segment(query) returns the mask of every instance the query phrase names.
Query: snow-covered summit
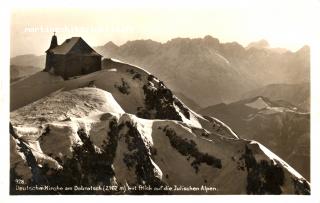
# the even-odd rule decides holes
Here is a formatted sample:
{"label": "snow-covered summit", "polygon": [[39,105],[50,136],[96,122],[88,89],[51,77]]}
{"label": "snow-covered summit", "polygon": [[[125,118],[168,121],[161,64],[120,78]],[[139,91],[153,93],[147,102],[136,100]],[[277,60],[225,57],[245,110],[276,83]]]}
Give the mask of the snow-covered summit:
{"label": "snow-covered summit", "polygon": [[[114,60],[109,60],[107,69],[84,76],[64,81],[56,79],[38,86],[27,86],[31,83],[30,77],[17,82],[11,87],[13,92],[11,99],[20,99],[19,91],[35,88],[33,92],[29,90],[23,93],[28,104],[16,104],[17,109],[11,112],[11,155],[11,178],[20,177],[30,185],[71,186],[79,185],[88,186],[113,186],[117,188],[138,186],[156,188],[172,187],[172,190],[120,190],[103,192],[99,191],[42,191],[46,194],[183,194],[310,194],[310,187],[307,181],[278,157],[273,155],[259,144],[248,140],[241,139],[223,122],[213,117],[204,117],[194,112],[181,102],[162,81],[140,68]],[[39,73],[31,78],[44,77],[48,78],[55,77],[49,73]],[[11,193],[20,193],[12,187]]]}

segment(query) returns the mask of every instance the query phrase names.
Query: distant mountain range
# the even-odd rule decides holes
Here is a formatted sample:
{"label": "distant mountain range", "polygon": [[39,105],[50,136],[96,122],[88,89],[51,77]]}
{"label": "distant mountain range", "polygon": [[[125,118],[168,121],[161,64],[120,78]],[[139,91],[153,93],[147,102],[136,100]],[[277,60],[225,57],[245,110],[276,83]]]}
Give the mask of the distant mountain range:
{"label": "distant mountain range", "polygon": [[310,114],[301,112],[303,110],[283,100],[272,101],[265,97],[261,97],[257,97],[246,99],[229,104],[225,104],[223,103],[205,108],[199,111],[202,115],[214,116],[223,121],[233,129],[241,138],[257,140],[279,155],[308,179],[310,176]]}
{"label": "distant mountain range", "polygon": [[219,40],[210,36],[194,39],[184,38],[179,38],[173,39],[165,43],[161,43],[150,40],[141,40],[129,41],[119,47],[112,42],[108,42],[104,46],[96,47],[97,51],[106,57],[116,58],[142,67],[154,74],[159,76],[174,92],[178,92],[186,96],[197,103],[201,108],[223,102],[227,103],[243,97],[246,92],[272,84],[287,84],[308,83],[310,70],[310,51],[308,46],[305,46],[296,52],[292,52],[284,49],[276,48],[270,48],[267,41],[251,43],[248,47],[244,47],[235,42],[229,43],[220,43]]}
{"label": "distant mountain range", "polygon": [[[113,42],[109,42],[104,45],[95,48],[99,53],[106,57],[116,58],[129,63],[143,67],[148,71],[160,78],[175,92],[194,102],[196,106],[202,108],[223,102],[226,103],[238,100],[250,91],[272,84],[292,84],[309,83],[310,75],[310,51],[308,45],[295,52],[292,52],[282,48],[270,48],[268,42],[264,40],[258,42],[254,42],[245,47],[242,46],[236,42],[228,43],[222,43],[217,39],[210,36],[192,39],[186,38],[175,38],[165,43],[161,43],[150,40],[140,40],[130,41],[120,46],[115,45]],[[45,56],[24,55],[15,57],[11,59],[11,65],[23,66],[44,67]],[[11,78],[17,78],[13,73]]]}

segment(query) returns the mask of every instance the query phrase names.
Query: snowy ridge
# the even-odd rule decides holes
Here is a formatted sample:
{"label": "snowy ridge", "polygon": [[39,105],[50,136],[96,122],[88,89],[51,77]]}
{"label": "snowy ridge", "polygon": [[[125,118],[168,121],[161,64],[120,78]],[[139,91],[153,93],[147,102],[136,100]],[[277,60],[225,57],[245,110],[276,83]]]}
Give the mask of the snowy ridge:
{"label": "snowy ridge", "polygon": [[246,104],[245,105],[253,108],[260,109],[266,108],[270,106],[260,97],[259,96],[256,100]]}
{"label": "snowy ridge", "polygon": [[250,144],[254,145],[258,145],[262,152],[272,160],[275,160],[281,163],[284,167],[298,178],[301,179],[303,179],[302,175],[300,174],[289,165],[283,160],[279,157],[264,146],[261,144],[255,141],[251,141]]}
{"label": "snowy ridge", "polygon": [[138,66],[136,66],[136,65],[125,62],[122,61],[114,58],[110,58],[110,60],[114,62],[123,64],[134,67],[137,69],[141,70],[143,72],[148,74],[148,75],[152,74],[143,68]]}

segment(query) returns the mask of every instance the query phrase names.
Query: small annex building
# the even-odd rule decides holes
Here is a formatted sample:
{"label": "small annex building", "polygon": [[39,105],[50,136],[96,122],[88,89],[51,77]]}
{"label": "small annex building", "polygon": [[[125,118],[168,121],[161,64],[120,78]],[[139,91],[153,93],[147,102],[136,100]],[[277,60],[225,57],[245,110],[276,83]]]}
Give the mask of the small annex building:
{"label": "small annex building", "polygon": [[99,54],[92,48],[80,37],[74,37],[67,39],[60,45],[58,45],[57,36],[54,34],[52,37],[50,46],[46,53],[46,62],[44,71],[50,72],[62,76],[66,80],[71,77],[83,75],[91,73],[97,71],[101,70],[101,60],[102,56]]}

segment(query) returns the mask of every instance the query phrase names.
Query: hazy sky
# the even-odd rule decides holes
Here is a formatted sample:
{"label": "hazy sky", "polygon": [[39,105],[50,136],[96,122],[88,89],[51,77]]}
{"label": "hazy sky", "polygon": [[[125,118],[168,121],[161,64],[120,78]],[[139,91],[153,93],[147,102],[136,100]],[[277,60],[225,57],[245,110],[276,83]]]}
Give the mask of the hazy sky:
{"label": "hazy sky", "polygon": [[265,39],[269,42],[272,47],[283,47],[295,51],[312,40],[316,34],[320,34],[317,23],[317,16],[314,6],[319,6],[320,0],[310,1],[315,4],[307,4],[305,0],[261,1],[251,1],[247,0],[237,4],[232,4],[237,1],[224,1],[230,4],[206,3],[199,1],[182,5],[176,4],[169,5],[167,0],[163,4],[149,5],[102,5],[98,8],[87,7],[73,8],[32,8],[28,7],[12,9],[11,18],[11,56],[30,53],[41,55],[49,46],[54,29],[57,33],[59,45],[67,38],[74,36],[81,36],[92,46],[102,45],[109,41],[114,41],[118,46],[129,40],[142,39],[151,39],[157,41],[164,42],[177,37],[186,37],[195,38],[210,35],[217,38],[222,42],[236,41],[245,46],[250,42]]}

